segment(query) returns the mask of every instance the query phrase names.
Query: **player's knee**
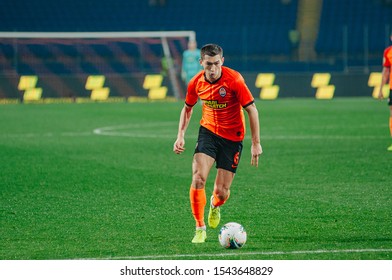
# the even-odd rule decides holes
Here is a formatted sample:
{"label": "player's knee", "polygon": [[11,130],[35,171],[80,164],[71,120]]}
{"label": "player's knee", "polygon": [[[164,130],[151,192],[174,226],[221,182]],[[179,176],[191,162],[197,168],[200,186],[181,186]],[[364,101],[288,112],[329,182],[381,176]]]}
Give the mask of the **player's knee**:
{"label": "player's knee", "polygon": [[203,188],[204,188],[204,187],[206,183],[206,178],[199,173],[197,171],[193,176],[193,186],[198,189]]}
{"label": "player's knee", "polygon": [[227,199],[229,196],[229,190],[224,188],[218,188],[213,192],[215,192],[215,196],[220,200],[223,201],[227,200]]}

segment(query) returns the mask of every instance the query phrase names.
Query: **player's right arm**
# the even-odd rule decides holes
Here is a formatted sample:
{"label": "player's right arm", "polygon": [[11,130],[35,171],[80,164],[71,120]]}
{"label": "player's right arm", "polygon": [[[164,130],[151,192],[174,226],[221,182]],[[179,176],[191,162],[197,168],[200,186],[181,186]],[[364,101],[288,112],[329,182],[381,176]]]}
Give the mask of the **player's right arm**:
{"label": "player's right arm", "polygon": [[389,57],[388,53],[392,51],[391,47],[389,47],[384,50],[383,57],[382,65],[383,67],[382,74],[382,78],[379,91],[378,96],[379,99],[383,99],[383,89],[384,85],[388,83],[390,77],[391,61],[388,57]]}
{"label": "player's right arm", "polygon": [[178,129],[177,139],[176,140],[173,147],[173,151],[177,154],[181,154],[185,149],[185,142],[184,137],[185,139],[185,133],[189,124],[192,115],[193,109],[193,107],[186,104],[185,104],[181,112],[180,117]]}
{"label": "player's right arm", "polygon": [[383,99],[383,88],[386,83],[387,85],[390,75],[390,67],[385,67],[384,65],[382,72],[382,79],[378,96],[379,99]]}

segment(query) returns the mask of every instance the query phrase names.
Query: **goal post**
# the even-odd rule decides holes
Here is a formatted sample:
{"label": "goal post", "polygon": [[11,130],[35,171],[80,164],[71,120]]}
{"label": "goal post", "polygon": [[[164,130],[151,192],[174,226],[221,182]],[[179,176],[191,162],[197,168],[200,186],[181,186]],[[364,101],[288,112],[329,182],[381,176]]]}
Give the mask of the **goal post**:
{"label": "goal post", "polygon": [[[125,77],[128,74],[139,75],[155,74],[161,72],[167,77],[175,98],[183,98],[180,74],[182,52],[187,48],[187,41],[196,39],[195,31],[141,31],[139,32],[0,32],[0,69],[0,99],[4,96],[5,89],[1,81],[5,76],[14,74],[19,76],[26,75],[58,75],[57,79],[63,75],[68,77],[74,74],[105,75],[112,75]],[[125,97],[130,96],[130,88],[127,93],[123,93]],[[71,95],[62,92],[59,97]],[[124,77],[120,83],[127,84]],[[164,59],[166,69],[162,69]],[[132,87],[132,82],[128,82],[128,87]],[[51,88],[57,88],[54,84]],[[11,87],[8,82],[7,88]],[[62,89],[57,86],[58,91]],[[68,92],[73,91],[68,88]]]}

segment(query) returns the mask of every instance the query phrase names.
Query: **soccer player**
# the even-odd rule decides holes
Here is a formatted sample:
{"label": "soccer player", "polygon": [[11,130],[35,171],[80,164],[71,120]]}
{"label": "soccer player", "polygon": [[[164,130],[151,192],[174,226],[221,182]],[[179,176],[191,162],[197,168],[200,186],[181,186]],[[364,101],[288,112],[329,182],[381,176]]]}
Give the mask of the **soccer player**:
{"label": "soccer player", "polygon": [[205,187],[208,174],[214,163],[216,163],[217,172],[212,195],[208,202],[209,206],[208,223],[211,228],[216,228],[220,221],[220,208],[229,198],[230,190],[240,159],[243,146],[242,142],[245,134],[245,121],[243,109],[248,113],[252,141],[251,150],[251,165],[258,166],[259,157],[262,153],[262,148],[260,142],[259,121],[258,112],[252,95],[240,73],[223,65],[224,60],[222,48],[215,44],[209,44],[202,47],[200,60],[203,70],[193,77],[189,82],[184,106],[180,115],[177,139],[174,144],[173,150],[177,155],[185,151],[185,143],[184,136],[191,118],[193,107],[200,99],[202,103],[202,115],[197,143],[193,156],[192,169],[192,182],[190,188],[190,200],[192,213],[196,222],[196,230],[192,243],[203,243],[206,239],[206,226],[204,220],[204,209],[207,203]]}
{"label": "soccer player", "polygon": [[182,63],[182,69],[181,74],[182,78],[186,85],[189,83],[190,79],[200,71],[202,70],[202,68],[199,61],[200,59],[200,51],[197,47],[197,42],[191,39],[188,43],[188,49],[183,52]]}
{"label": "soccer player", "polygon": [[[382,78],[381,85],[378,96],[379,99],[383,99],[383,94],[382,90],[384,86],[388,81],[389,79],[390,93],[388,103],[390,110],[390,115],[389,122],[390,134],[392,138],[392,100],[391,96],[392,90],[392,73],[391,69],[392,65],[392,46],[388,46],[384,51],[383,59],[383,63]],[[390,145],[387,149],[388,151],[392,151],[392,145]],[[392,41],[392,33],[390,36],[390,40]]]}

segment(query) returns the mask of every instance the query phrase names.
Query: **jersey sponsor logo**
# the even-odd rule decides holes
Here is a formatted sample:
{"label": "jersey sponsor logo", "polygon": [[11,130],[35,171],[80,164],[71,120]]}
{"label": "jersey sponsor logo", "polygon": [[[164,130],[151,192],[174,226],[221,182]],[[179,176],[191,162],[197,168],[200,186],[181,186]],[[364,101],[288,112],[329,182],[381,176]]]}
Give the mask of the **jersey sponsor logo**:
{"label": "jersey sponsor logo", "polygon": [[204,104],[208,107],[212,108],[213,109],[222,109],[227,108],[227,103],[220,103],[216,100],[203,100]]}
{"label": "jersey sponsor logo", "polygon": [[221,97],[225,97],[226,95],[226,91],[224,87],[222,87],[219,89],[219,93]]}

